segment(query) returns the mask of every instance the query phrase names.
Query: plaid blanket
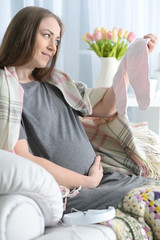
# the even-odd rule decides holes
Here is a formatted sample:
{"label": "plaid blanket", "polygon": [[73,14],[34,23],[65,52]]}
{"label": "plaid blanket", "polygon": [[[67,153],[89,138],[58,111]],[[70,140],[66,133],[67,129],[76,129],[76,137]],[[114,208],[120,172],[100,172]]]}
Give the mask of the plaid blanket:
{"label": "plaid blanket", "polygon": [[133,173],[137,175],[141,175],[152,178],[159,179],[160,175],[160,140],[159,136],[152,131],[148,129],[148,123],[131,124],[128,119],[118,114],[114,119],[109,119],[95,118],[85,117],[80,119],[84,127],[89,139],[97,154],[97,155],[101,155],[104,171],[117,171],[122,172],[128,174]]}
{"label": "plaid blanket", "polygon": [[[124,116],[118,115],[113,119],[91,118],[85,117],[80,119],[97,154],[101,154],[104,170],[105,171],[121,171],[128,174],[133,173],[157,179],[160,177],[160,141],[159,137],[147,128],[145,124],[135,125],[131,124]],[[12,151],[18,139],[20,126],[23,101],[23,90],[18,81],[18,78],[14,67],[10,67],[0,71],[0,104],[1,108],[0,115],[0,148],[5,150]],[[62,92],[69,105],[76,110],[82,112],[83,115],[89,115],[92,113],[92,109],[95,105],[104,95],[106,91],[106,88],[89,89],[82,83],[75,83],[64,73],[57,71],[53,71],[50,83],[58,87]]]}
{"label": "plaid blanket", "polygon": [[20,129],[20,124],[22,108],[23,100],[23,90],[19,83],[18,84],[18,79],[14,69],[11,68],[9,72],[5,67],[5,70],[0,70],[0,148],[6,150],[13,151],[13,150],[18,138]]}

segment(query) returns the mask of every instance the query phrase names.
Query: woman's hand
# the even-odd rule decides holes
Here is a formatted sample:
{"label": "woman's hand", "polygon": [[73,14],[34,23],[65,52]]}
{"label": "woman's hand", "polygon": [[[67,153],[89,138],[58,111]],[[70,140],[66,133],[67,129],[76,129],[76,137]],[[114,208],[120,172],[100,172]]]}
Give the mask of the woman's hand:
{"label": "woman's hand", "polygon": [[65,186],[71,189],[81,186],[84,188],[94,188],[98,186],[102,178],[103,174],[102,165],[101,167],[100,161],[100,157],[96,157],[94,163],[90,169],[89,171],[89,175],[83,175],[78,173],[62,167],[44,158],[32,155],[29,151],[28,144],[25,138],[20,140],[19,139],[15,147],[15,153],[27,159],[31,160],[46,169],[49,173],[53,175],[58,184],[61,185]]}
{"label": "woman's hand", "polygon": [[146,38],[150,39],[148,43],[148,54],[150,54],[154,49],[156,45],[158,39],[156,35],[155,37],[155,35],[151,33],[144,36],[145,39],[148,39]]}
{"label": "woman's hand", "polygon": [[97,156],[95,159],[95,160],[89,171],[88,176],[89,178],[90,176],[90,188],[94,188],[98,186],[103,176],[103,170],[102,166],[100,162],[101,160],[100,156]]}

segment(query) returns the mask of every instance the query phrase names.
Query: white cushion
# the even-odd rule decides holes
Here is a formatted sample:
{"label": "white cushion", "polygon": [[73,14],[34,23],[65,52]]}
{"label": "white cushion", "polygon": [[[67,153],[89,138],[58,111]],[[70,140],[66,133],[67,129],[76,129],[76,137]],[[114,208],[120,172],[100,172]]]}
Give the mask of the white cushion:
{"label": "white cushion", "polygon": [[1,195],[0,198],[0,239],[3,240],[23,240],[34,239],[43,235],[45,226],[44,223],[44,218],[42,213],[40,209],[33,199],[20,195]]}
{"label": "white cushion", "polygon": [[47,171],[43,168],[37,164],[31,161],[21,157],[15,154],[2,150],[0,150],[0,194],[21,194],[29,197],[33,199],[39,206],[44,216],[45,226],[54,226],[61,219],[63,212],[63,206],[62,195],[59,187],[53,176]]}

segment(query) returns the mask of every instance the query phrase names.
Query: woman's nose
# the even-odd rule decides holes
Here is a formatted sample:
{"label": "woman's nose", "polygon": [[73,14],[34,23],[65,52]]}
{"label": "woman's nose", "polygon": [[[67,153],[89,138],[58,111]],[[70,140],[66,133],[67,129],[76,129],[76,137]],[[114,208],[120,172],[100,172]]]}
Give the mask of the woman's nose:
{"label": "woman's nose", "polygon": [[56,45],[54,41],[55,40],[50,40],[49,44],[48,45],[48,49],[55,52],[56,50]]}

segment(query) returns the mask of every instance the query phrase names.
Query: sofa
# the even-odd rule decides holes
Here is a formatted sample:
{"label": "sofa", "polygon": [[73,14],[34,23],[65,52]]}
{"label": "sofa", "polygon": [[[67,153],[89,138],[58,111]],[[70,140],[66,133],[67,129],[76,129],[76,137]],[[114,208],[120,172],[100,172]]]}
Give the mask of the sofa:
{"label": "sofa", "polygon": [[80,239],[84,240],[89,239],[95,240],[100,239],[113,240],[117,239],[114,231],[110,227],[98,224],[82,225],[78,225],[76,226],[65,224],[61,221],[63,214],[63,201],[61,192],[59,187],[53,176],[40,166],[33,162],[17,155],[0,149],[0,240],[30,240],[34,239],[43,240],[63,240],[61,239],[69,240]]}
{"label": "sofa", "polygon": [[76,225],[65,224],[62,220],[63,216],[63,195],[59,186],[52,175],[36,163],[4,150],[0,150],[0,240],[64,240],[86,240],[90,239],[95,240],[136,240],[160,240],[160,180],[154,180],[146,185],[136,188],[126,194],[116,209],[116,216],[108,221],[99,222],[102,224]]}

